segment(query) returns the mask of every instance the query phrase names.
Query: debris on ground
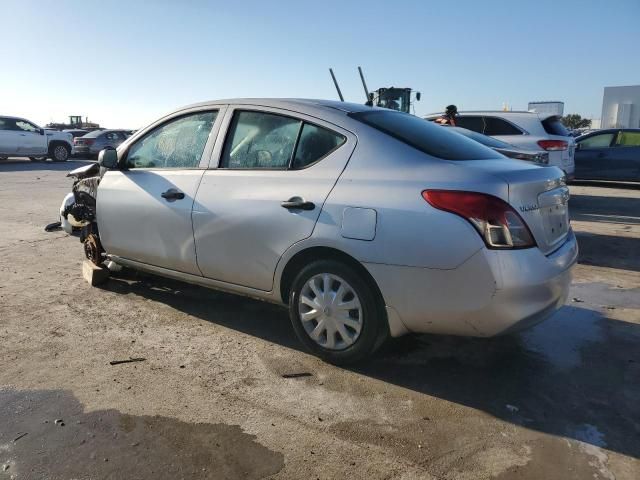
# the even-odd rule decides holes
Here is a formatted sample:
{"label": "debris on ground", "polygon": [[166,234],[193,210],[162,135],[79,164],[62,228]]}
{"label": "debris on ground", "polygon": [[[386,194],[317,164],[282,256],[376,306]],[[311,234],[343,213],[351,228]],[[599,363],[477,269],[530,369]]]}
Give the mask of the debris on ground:
{"label": "debris on ground", "polygon": [[572,300],[573,302],[578,303],[582,303],[585,301],[577,297],[574,297]]}
{"label": "debris on ground", "polygon": [[29,434],[26,432],[24,433],[20,433],[17,437],[13,439],[13,443],[17,442],[19,440]]}
{"label": "debris on ground", "polygon": [[146,361],[146,358],[139,357],[137,358],[132,358],[121,360],[114,360],[109,362],[111,366],[121,364],[139,362]]}
{"label": "debris on ground", "polygon": [[282,378],[295,378],[308,377],[312,376],[312,374],[308,372],[300,372],[298,373],[286,373],[281,375]]}
{"label": "debris on ground", "polygon": [[43,229],[47,232],[51,232],[59,230],[63,227],[61,227],[61,223],[59,220],[58,222],[54,222],[46,225]]}

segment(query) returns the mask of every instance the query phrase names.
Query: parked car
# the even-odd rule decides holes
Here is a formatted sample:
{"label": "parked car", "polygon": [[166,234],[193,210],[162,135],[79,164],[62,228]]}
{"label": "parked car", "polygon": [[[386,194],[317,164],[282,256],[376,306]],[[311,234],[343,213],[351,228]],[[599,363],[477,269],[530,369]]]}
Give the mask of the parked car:
{"label": "parked car", "polygon": [[89,133],[89,130],[79,129],[67,129],[62,131],[69,133],[73,136],[74,140],[77,137],[81,137]]}
{"label": "parked car", "polygon": [[6,158],[11,156],[22,157],[28,157],[32,160],[50,158],[55,161],[66,161],[73,152],[73,139],[71,134],[53,130],[45,130],[29,120],[20,117],[0,116],[0,158]]}
{"label": "parked car", "polygon": [[304,345],[317,355],[334,363],[348,363],[366,358],[386,337],[421,332],[487,337],[523,329],[545,319],[565,303],[578,247],[567,217],[568,191],[562,170],[513,161],[472,140],[408,114],[356,104],[316,100],[243,99],[201,103],[177,110],[138,132],[115,150],[100,151],[99,164],[106,172],[99,182],[95,212],[84,207],[75,219],[86,223],[82,235],[87,256],[97,263],[105,261],[201,285],[288,305],[293,328]]}
{"label": "parked car", "polygon": [[74,139],[75,150],[76,156],[81,156],[96,157],[99,151],[105,148],[115,148],[127,139],[129,135],[124,130],[115,130],[97,130],[90,132],[83,136]]}
{"label": "parked car", "polygon": [[[460,112],[455,121],[457,126],[481,133],[498,139],[521,148],[546,150],[549,154],[549,165],[556,166],[564,171],[568,179],[574,178],[574,159],[575,141],[561,122],[561,116],[531,112],[497,111],[468,111]],[[433,121],[442,114],[433,114],[424,118]]]}
{"label": "parked car", "polygon": [[626,181],[640,181],[640,129],[606,129],[592,132],[576,139],[577,146],[575,157],[575,179]]}
{"label": "parked car", "polygon": [[548,152],[537,150],[529,150],[517,147],[492,137],[460,127],[455,127],[447,125],[440,125],[462,135],[478,142],[510,158],[533,162],[542,165],[548,165],[549,161],[549,156]]}

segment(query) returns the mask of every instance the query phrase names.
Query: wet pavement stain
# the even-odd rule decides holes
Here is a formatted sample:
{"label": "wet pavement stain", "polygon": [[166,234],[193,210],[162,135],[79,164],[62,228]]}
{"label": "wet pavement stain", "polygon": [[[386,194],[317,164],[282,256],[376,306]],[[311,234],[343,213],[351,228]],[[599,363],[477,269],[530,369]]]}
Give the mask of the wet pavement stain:
{"label": "wet pavement stain", "polygon": [[268,449],[255,441],[255,436],[244,433],[239,426],[222,424],[190,424],[171,418],[156,416],[131,416],[113,409],[85,412],[83,406],[70,392],[53,390],[23,391],[0,389],[0,479],[96,479],[174,479],[187,478],[210,479],[260,479],[277,473],[284,465],[284,455]]}

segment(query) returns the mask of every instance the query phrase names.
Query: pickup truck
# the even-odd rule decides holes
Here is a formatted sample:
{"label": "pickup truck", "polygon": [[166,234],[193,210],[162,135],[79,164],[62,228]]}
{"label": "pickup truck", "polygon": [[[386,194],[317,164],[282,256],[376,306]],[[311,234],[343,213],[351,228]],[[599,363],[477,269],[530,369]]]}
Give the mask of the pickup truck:
{"label": "pickup truck", "polygon": [[54,161],[67,161],[73,152],[73,136],[69,133],[52,130],[46,130],[23,118],[6,116],[0,116],[0,159],[16,156],[21,157],[28,157],[33,160],[50,158]]}

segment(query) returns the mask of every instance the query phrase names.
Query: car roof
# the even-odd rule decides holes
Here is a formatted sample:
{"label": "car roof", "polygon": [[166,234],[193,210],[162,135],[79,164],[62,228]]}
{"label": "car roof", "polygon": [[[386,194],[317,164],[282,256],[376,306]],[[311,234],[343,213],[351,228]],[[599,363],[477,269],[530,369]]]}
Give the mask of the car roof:
{"label": "car roof", "polygon": [[593,130],[580,136],[576,137],[576,140],[585,138],[600,134],[612,133],[616,133],[620,131],[627,132],[640,132],[640,128],[610,128],[604,129]]}
{"label": "car roof", "polygon": [[304,108],[333,109],[342,111],[348,113],[370,110],[377,107],[371,107],[356,103],[319,99],[285,98],[237,98],[233,99],[228,99],[214,100],[192,104],[183,108],[191,108],[201,106],[213,105],[236,104],[256,105],[268,107],[291,109]]}

